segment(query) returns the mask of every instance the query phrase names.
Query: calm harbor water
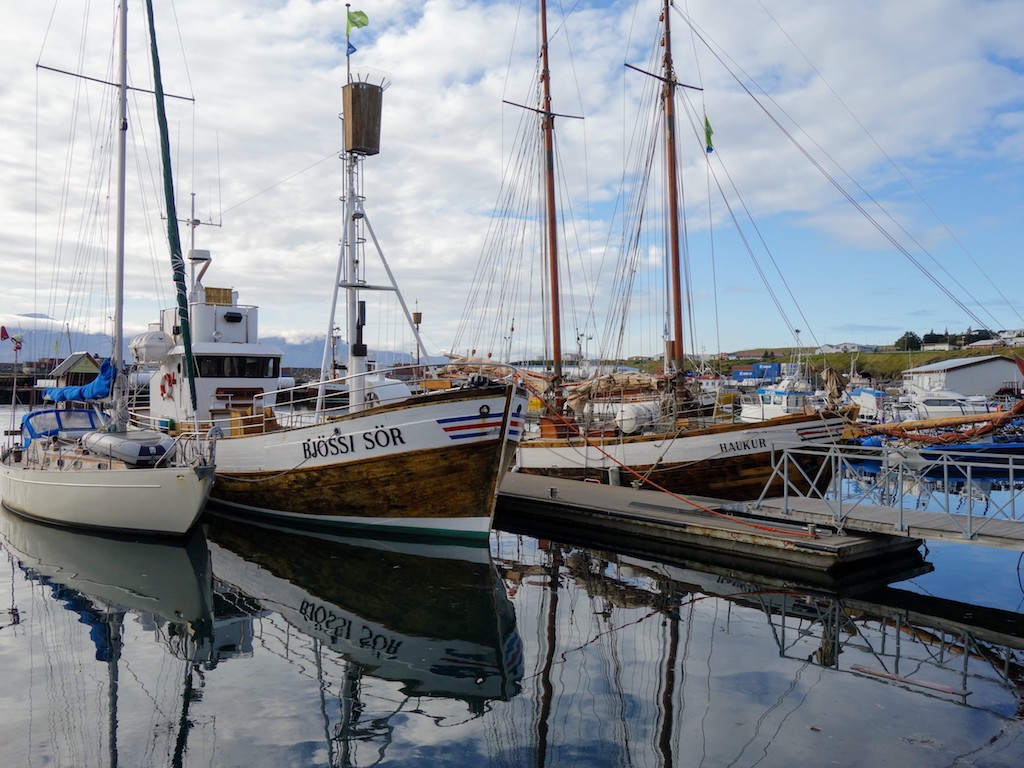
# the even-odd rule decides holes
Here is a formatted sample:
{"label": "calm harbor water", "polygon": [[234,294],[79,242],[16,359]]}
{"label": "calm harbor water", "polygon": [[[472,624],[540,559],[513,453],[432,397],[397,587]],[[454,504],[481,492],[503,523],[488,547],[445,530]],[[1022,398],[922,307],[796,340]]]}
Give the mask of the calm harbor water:
{"label": "calm harbor water", "polygon": [[460,547],[315,536],[209,516],[198,534],[181,544],[126,541],[53,529],[0,512],[4,614],[0,615],[0,766],[369,766],[373,765],[564,766],[1020,765],[1024,755],[1024,599],[1017,553],[956,544],[930,545],[927,558],[935,570],[892,586],[840,597],[808,591],[743,572],[600,552],[498,531],[487,546]]}
{"label": "calm harbor water", "polygon": [[728,568],[601,551],[497,530],[482,546],[446,546],[301,533],[208,515],[197,534],[182,542],[133,541],[61,530],[25,521],[0,509],[0,670],[0,766],[509,766],[1020,766],[1024,761],[1024,588],[1020,553],[961,544],[927,542],[924,567],[889,586],[854,586],[837,596],[750,572],[738,561]]}

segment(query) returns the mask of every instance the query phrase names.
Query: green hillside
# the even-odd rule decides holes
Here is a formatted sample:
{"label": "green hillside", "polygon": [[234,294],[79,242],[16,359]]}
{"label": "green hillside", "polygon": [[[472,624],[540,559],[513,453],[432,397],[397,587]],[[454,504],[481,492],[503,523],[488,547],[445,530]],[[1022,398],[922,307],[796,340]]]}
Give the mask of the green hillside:
{"label": "green hillside", "polygon": [[[812,374],[820,374],[826,365],[844,374],[849,373],[853,358],[856,372],[871,379],[878,384],[900,380],[904,370],[950,359],[981,357],[997,354],[1012,358],[1015,350],[1006,348],[923,352],[889,351],[874,353],[830,353],[826,355],[807,351],[802,354],[802,360]],[[792,360],[792,349],[776,350],[773,358],[761,357],[760,361],[787,362]],[[721,372],[728,374],[733,367],[751,364],[754,360],[729,361]]]}

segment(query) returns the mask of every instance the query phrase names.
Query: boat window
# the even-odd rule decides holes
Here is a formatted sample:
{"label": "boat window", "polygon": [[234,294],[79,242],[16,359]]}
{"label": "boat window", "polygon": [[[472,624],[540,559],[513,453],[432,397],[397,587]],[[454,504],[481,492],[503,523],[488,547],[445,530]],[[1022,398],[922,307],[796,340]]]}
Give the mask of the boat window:
{"label": "boat window", "polygon": [[278,378],[280,370],[280,359],[276,357],[248,356],[235,356],[197,356],[197,368],[201,377],[225,378]]}
{"label": "boat window", "polygon": [[221,369],[219,365],[220,358],[206,357],[197,357],[197,367],[199,376],[204,377],[216,377],[221,375],[220,372]]}
{"label": "boat window", "polygon": [[22,431],[25,447],[29,444],[33,438],[46,437],[69,432],[83,432],[96,430],[107,421],[95,411],[82,409],[52,409],[33,412],[24,416],[22,420]]}
{"label": "boat window", "polygon": [[72,410],[57,411],[59,426],[65,430],[73,430],[78,429],[87,430],[96,429],[97,426],[94,412],[89,410],[76,409]]}
{"label": "boat window", "polygon": [[23,425],[29,428],[31,435],[36,436],[54,434],[61,428],[57,416],[56,411],[45,411],[43,412],[30,414],[23,419]]}
{"label": "boat window", "polygon": [[239,359],[242,371],[242,375],[247,378],[266,378],[277,377],[276,366],[274,365],[277,361],[273,358],[255,357],[245,357]]}

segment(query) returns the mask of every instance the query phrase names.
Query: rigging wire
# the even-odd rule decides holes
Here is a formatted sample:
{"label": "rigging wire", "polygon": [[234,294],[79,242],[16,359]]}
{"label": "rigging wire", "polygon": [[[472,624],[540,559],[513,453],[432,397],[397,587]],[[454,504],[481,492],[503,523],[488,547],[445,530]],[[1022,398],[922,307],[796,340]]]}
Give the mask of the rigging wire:
{"label": "rigging wire", "polygon": [[[799,46],[780,24],[761,0],[757,0],[758,4],[775,25],[834,96],[871,141],[881,154],[931,214],[953,241],[968,258],[978,271],[1003,300],[1006,306],[1024,323],[1024,318],[1011,301],[991,278],[949,226],[941,219],[933,207],[889,154],[885,150],[869,130],[806,55]],[[951,275],[936,261],[936,265],[953,280]],[[914,239],[915,244],[924,251],[925,249]],[[992,320],[997,319],[989,313]],[[962,287],[958,282],[958,287]]]}
{"label": "rigging wire", "polygon": [[[677,10],[683,21],[689,25],[694,35],[719,62],[739,86],[754,102],[787,139],[819,172],[884,238],[978,326],[984,328],[988,326],[947,285],[928,269],[874,216],[866,209],[864,205],[799,142],[793,134],[737,74],[726,60],[727,54],[721,53],[694,21]],[[815,143],[815,144],[871,202],[905,234],[910,235],[882,207],[875,198],[849,175],[842,166]],[[761,88],[756,86],[772,104],[796,126],[796,121]],[[752,83],[757,83],[736,64],[737,69]],[[975,302],[981,305],[966,289],[958,287]],[[934,256],[921,247],[922,252],[934,261]],[[911,237],[915,245],[921,246]]]}
{"label": "rigging wire", "polygon": [[[562,181],[564,201],[558,210],[568,212],[568,216],[562,215],[563,236],[562,243],[566,244],[570,242],[576,244],[575,253],[579,263],[579,273],[582,277],[584,285],[583,296],[589,297],[589,305],[585,311],[576,309],[577,294],[572,290],[569,295],[573,318],[583,318],[574,322],[577,337],[595,324],[595,310],[594,305],[597,275],[593,274],[590,268],[594,259],[584,258],[593,250],[590,224],[593,220],[590,191],[591,187],[589,172],[590,166],[587,135],[586,113],[570,34],[565,34],[565,47],[573,82],[580,119],[582,157],[583,189],[586,214],[584,221],[586,227],[585,238],[581,238],[577,230],[577,218],[573,214],[571,204],[574,196],[569,193],[569,174],[565,173],[563,163],[565,155],[556,148],[555,158],[563,172],[558,176]],[[556,32],[564,27],[567,33],[569,19],[582,0],[578,0],[568,12],[563,11],[563,19]],[[566,225],[571,225],[573,236],[571,242],[565,231]],[[577,273],[572,269],[567,269],[567,275],[571,277]],[[553,132],[553,137],[557,142],[558,134]]]}
{"label": "rigging wire", "polygon": [[[755,254],[748,237],[714,170],[713,164],[709,162],[712,177],[736,230],[738,236],[741,240],[753,266],[758,273],[765,288],[780,316],[794,338],[798,338],[795,325],[790,319]],[[754,218],[752,213],[739,191],[726,167],[719,150],[716,160],[730,183],[730,187],[767,256],[806,327],[812,328],[800,307],[785,275],[775,258]],[[686,101],[687,115],[691,122],[691,129],[698,132],[693,107]],[[811,334],[817,345],[818,341],[812,329]]]}
{"label": "rigging wire", "polygon": [[220,215],[222,215],[241,207],[268,192],[322,164],[328,160],[335,159],[341,154],[343,150],[339,149],[327,155],[290,175],[279,180],[267,187],[223,210]]}
{"label": "rigging wire", "polygon": [[[716,245],[713,209],[711,203],[711,185],[710,150],[706,147],[704,155],[705,179],[705,192],[708,203],[709,262],[711,271],[711,287],[713,306],[714,330],[714,350],[717,356],[722,353],[717,272]],[[701,111],[707,121],[706,97],[700,59],[696,42],[691,29],[690,40],[700,97]],[[698,355],[696,347],[696,337],[692,334],[691,343],[692,347],[691,354],[698,359],[703,360],[703,355]],[[689,0],[683,0],[687,10],[685,14],[689,15]]]}

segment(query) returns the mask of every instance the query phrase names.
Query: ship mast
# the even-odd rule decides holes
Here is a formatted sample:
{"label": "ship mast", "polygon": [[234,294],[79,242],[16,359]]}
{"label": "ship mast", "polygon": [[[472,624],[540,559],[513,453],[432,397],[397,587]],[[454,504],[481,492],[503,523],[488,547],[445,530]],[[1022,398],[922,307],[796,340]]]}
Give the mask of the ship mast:
{"label": "ship mast", "polygon": [[127,420],[124,396],[125,383],[122,377],[123,360],[124,274],[125,247],[126,189],[127,100],[127,0],[122,0],[119,9],[118,45],[119,51],[117,165],[115,249],[115,287],[113,341],[111,361],[114,371],[112,398],[115,404],[114,419],[118,431],[125,431]]}
{"label": "ship mast", "polygon": [[682,280],[681,269],[679,223],[679,197],[678,193],[675,106],[676,81],[673,69],[669,12],[671,0],[663,0],[662,18],[664,22],[662,96],[664,109],[667,177],[667,214],[669,225],[669,263],[671,283],[672,329],[670,356],[675,371],[683,371],[683,312],[681,286]]}
{"label": "ship mast", "polygon": [[550,76],[548,47],[546,0],[540,0],[541,48],[541,68],[542,100],[541,104],[542,128],[544,142],[545,194],[548,248],[548,259],[550,294],[550,307],[552,330],[553,386],[560,384],[562,377],[561,326],[558,256],[558,247],[554,176],[554,149],[553,145],[554,115],[551,110]]}

